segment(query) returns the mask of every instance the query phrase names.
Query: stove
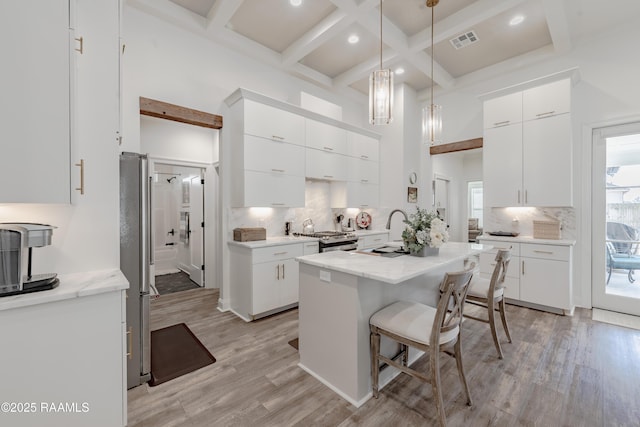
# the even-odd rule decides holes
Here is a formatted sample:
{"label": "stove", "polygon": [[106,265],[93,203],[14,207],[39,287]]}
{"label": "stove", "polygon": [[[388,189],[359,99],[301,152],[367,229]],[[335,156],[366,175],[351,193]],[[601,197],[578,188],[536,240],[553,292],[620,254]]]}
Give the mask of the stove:
{"label": "stove", "polygon": [[292,233],[296,236],[300,236],[318,238],[319,240],[319,252],[325,252],[339,250],[349,251],[357,249],[358,236],[353,232],[329,231],[318,231],[320,232],[308,233]]}

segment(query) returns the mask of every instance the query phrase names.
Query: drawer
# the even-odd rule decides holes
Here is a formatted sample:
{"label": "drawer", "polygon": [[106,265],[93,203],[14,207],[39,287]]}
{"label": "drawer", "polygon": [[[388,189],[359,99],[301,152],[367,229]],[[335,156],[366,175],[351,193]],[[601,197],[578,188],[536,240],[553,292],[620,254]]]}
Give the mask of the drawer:
{"label": "drawer", "polygon": [[359,248],[368,248],[377,247],[382,245],[388,241],[388,232],[383,234],[379,234],[363,236],[359,238],[358,243]]}
{"label": "drawer", "polygon": [[521,256],[525,257],[564,261],[569,261],[571,253],[571,246],[544,245],[540,244],[523,244],[521,250]]}
{"label": "drawer", "polygon": [[479,240],[481,244],[485,244],[493,246],[493,248],[485,253],[490,253],[494,255],[494,258],[498,250],[510,250],[512,256],[520,256],[520,243],[507,242],[503,241],[495,241],[484,239]]}
{"label": "drawer", "polygon": [[253,249],[252,254],[252,263],[254,264],[279,260],[283,260],[297,257],[303,255],[303,246],[300,242],[295,244],[292,244],[273,246],[262,248]]}
{"label": "drawer", "polygon": [[319,243],[314,241],[312,242],[307,242],[303,243],[303,254],[306,255],[315,254],[319,252]]}
{"label": "drawer", "polygon": [[[484,252],[480,254],[480,269],[481,273],[489,274],[489,278],[495,268],[496,263],[495,258],[495,253]],[[512,256],[509,265],[507,269],[507,276],[514,278],[519,278],[520,274],[520,261],[519,257]]]}

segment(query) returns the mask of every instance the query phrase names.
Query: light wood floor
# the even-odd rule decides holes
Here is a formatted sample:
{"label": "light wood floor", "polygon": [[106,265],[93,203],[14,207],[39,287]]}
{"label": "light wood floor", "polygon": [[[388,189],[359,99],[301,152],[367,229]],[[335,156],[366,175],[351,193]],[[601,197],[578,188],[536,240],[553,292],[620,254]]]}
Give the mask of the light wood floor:
{"label": "light wood floor", "polygon": [[[286,343],[297,336],[297,309],[248,324],[229,313],[222,313],[216,310],[218,291],[198,289],[161,297],[152,303],[152,330],[184,321],[217,359],[217,363],[155,387],[141,386],[128,391],[129,426],[353,426],[427,426],[435,424],[436,411],[429,385],[402,374],[381,391],[379,400],[372,399],[360,408],[356,409],[298,367],[297,351]],[[504,360],[498,360],[487,324],[467,320],[463,326],[464,364],[474,403],[472,408],[465,406],[454,360],[446,357],[442,372],[445,405],[450,426],[640,426],[640,331],[592,321],[590,310],[577,309],[574,317],[565,317],[509,305],[506,310],[514,343],[509,344],[502,333]],[[424,357],[413,365],[428,369]]]}

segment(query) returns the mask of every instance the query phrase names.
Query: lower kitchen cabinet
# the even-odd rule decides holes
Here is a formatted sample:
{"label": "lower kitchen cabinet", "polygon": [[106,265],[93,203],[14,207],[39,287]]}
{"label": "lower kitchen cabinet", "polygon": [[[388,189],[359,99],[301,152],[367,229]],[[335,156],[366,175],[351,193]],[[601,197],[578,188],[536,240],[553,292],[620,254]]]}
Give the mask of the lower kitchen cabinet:
{"label": "lower kitchen cabinet", "polygon": [[[298,266],[295,258],[305,253],[304,242],[256,248],[245,247],[238,245],[230,245],[231,263],[231,310],[246,321],[250,321],[280,311],[293,307],[298,304],[298,293],[299,279]],[[313,242],[317,248],[317,242]]]}
{"label": "lower kitchen cabinet", "polygon": [[489,279],[495,266],[495,256],[498,249],[511,249],[511,259],[505,281],[506,286],[505,295],[510,302],[545,310],[562,313],[572,312],[573,308],[572,295],[572,247],[569,243],[564,245],[529,243],[514,243],[495,240],[489,240],[482,238],[481,243],[495,246],[492,250],[480,254],[480,276]]}
{"label": "lower kitchen cabinet", "polygon": [[358,250],[374,248],[381,246],[389,240],[389,231],[384,231],[379,233],[371,232],[363,235],[359,235],[358,244]]}

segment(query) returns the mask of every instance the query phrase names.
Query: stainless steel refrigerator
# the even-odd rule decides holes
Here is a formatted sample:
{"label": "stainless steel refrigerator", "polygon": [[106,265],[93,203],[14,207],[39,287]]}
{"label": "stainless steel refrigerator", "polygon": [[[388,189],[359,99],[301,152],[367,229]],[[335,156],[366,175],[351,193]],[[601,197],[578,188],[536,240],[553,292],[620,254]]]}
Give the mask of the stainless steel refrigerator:
{"label": "stainless steel refrigerator", "polygon": [[148,172],[148,162],[147,155],[123,152],[120,157],[120,268],[130,283],[126,301],[126,312],[128,343],[128,357],[127,388],[131,388],[147,382],[150,378],[150,344],[149,313],[151,275],[151,266],[153,262],[153,251],[151,227],[151,179]]}

